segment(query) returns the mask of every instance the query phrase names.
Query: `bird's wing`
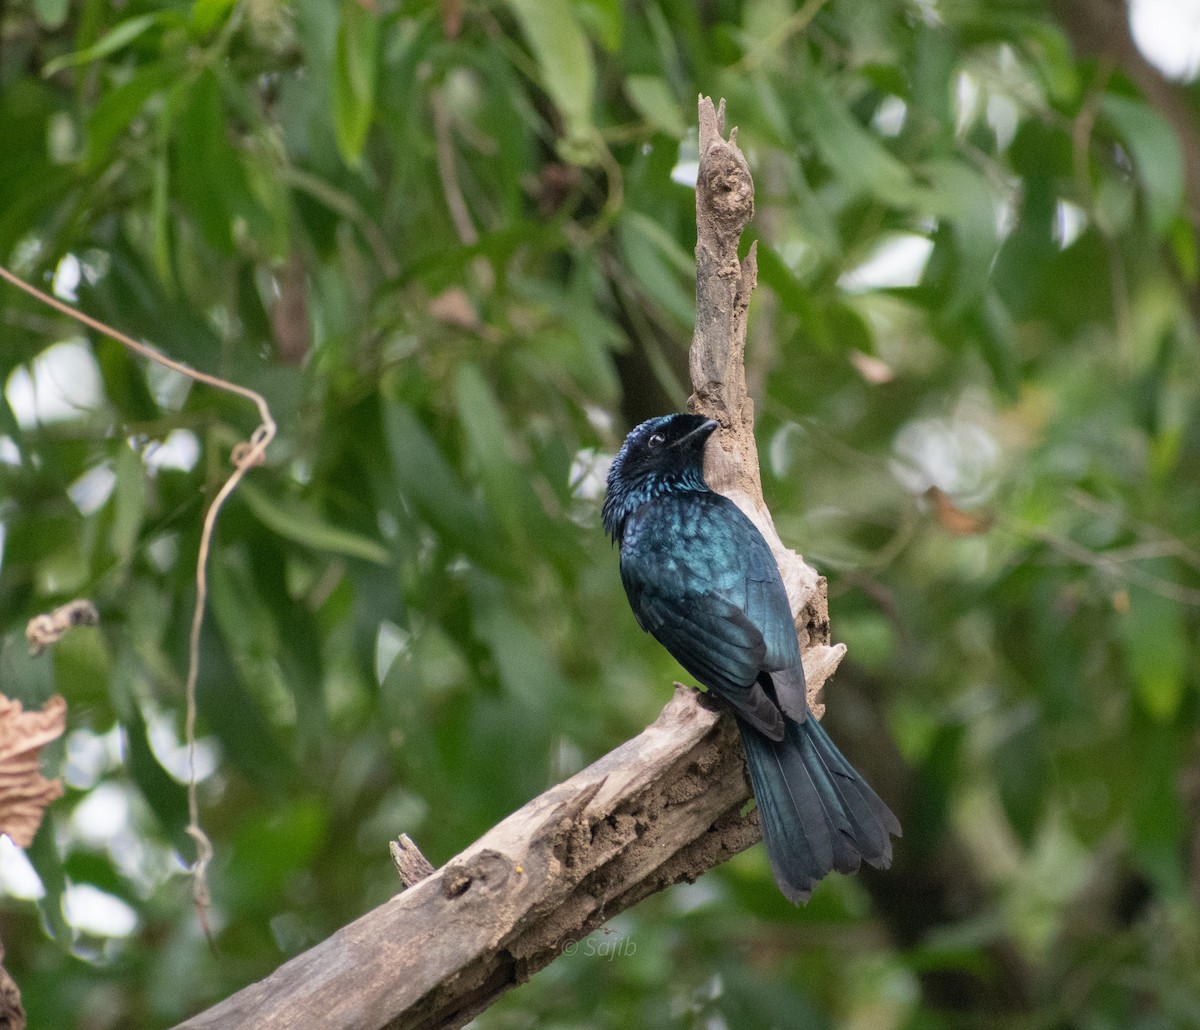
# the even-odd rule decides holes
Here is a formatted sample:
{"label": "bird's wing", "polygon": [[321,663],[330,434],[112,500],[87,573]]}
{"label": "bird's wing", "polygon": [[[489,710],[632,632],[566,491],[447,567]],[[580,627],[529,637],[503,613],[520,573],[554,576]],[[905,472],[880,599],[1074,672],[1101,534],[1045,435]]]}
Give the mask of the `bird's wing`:
{"label": "bird's wing", "polygon": [[753,525],[748,524],[755,534],[756,545],[746,548],[743,609],[762,634],[764,642],[764,669],[770,671],[788,669],[800,664],[800,655],[796,629],[787,595],[774,557],[765,541]]}
{"label": "bird's wing", "polygon": [[777,706],[763,690],[759,674],[779,670],[800,670],[786,682],[800,680],[799,698],[780,696],[780,705],[794,718],[804,718],[803,680],[796,634],[787,598],[772,552],[757,529],[733,503],[715,493],[647,506],[628,533],[622,553],[621,573],[632,607],[643,629],[653,634],[688,671],[735,706],[745,719],[775,740],[783,731]]}
{"label": "bird's wing", "polygon": [[763,643],[761,635],[737,606],[712,593],[690,595],[683,605],[650,589],[642,594],[641,619],[643,627],[657,638],[685,669],[735,707],[740,716],[772,739],[780,739],[784,729],[779,709],[767,696],[757,681],[763,660]]}
{"label": "bird's wing", "polygon": [[807,714],[807,694],[796,628],[790,605],[774,554],[757,528],[733,502],[721,497],[719,504],[722,519],[737,527],[735,534],[741,545],[741,564],[739,571],[739,606],[762,636],[764,646],[761,670],[769,677],[775,700],[787,716],[796,721],[803,721]]}

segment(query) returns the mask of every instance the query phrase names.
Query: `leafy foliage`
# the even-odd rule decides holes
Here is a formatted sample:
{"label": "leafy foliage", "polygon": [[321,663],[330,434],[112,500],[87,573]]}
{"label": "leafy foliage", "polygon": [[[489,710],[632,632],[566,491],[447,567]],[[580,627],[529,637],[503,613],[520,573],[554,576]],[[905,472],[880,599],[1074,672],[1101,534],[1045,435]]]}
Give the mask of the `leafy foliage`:
{"label": "leafy foliage", "polygon": [[[906,824],[894,873],[825,882],[803,912],[780,902],[760,848],[639,908],[487,1013],[479,1025],[963,1026],[1026,1007],[1038,1023],[1122,1027],[1189,1024],[1200,1000],[1195,854],[1200,356],[1194,301],[1198,272],[1183,142],[1119,72],[1079,61],[1041,3],[726,0],[710,3],[196,0],[192,3],[21,0],[5,8],[0,76],[0,261],[174,356],[264,392],[282,431],[269,457],[230,500],[217,533],[200,689],[204,823],[214,839],[215,955],[205,946],[187,895],[182,692],[200,520],[254,414],[231,398],[181,382],[6,289],[0,358],[1,689],[34,706],[57,690],[70,700],[66,792],[29,851],[45,891],[40,903],[5,901],[4,947],[35,1026],[142,1027],[172,1022],[259,977],[395,891],[385,842],[404,830],[440,863],[505,814],[653,719],[679,670],[632,623],[597,518],[593,461],[637,418],[683,406],[691,312],[693,97],[725,96],[756,177],[760,268],[747,365],[759,402],[765,488],[782,535],[830,577],[834,632],[852,651],[829,697],[835,734]],[[30,660],[21,634],[27,618],[79,594],[96,601],[102,621]],[[128,934],[90,927],[76,909],[81,884],[97,888],[134,917]],[[853,747],[856,724],[878,726],[872,743]]]}

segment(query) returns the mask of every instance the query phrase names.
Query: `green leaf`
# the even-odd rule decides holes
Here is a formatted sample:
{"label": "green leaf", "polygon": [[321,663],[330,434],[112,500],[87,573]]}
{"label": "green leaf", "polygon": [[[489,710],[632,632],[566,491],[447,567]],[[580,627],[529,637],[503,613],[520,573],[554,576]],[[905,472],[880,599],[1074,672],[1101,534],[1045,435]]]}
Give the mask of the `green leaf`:
{"label": "green leaf", "polygon": [[496,581],[477,577],[472,581],[472,609],[475,633],[487,644],[505,690],[530,713],[537,713],[542,718],[546,718],[565,692],[564,681],[539,635],[514,614],[509,594],[498,587]]}
{"label": "green leaf", "polygon": [[128,708],[133,718],[123,717],[127,747],[125,755],[126,767],[164,831],[181,854],[194,855],[195,845],[187,835],[188,811],[186,787],[177,781],[160,764],[149,743],[147,724],[137,703],[133,701]]}
{"label": "green leaf", "polygon": [[146,485],[146,468],[141,456],[126,445],[121,445],[115,463],[116,484],[113,496],[114,512],[111,534],[112,549],[120,563],[125,564],[129,562],[138,543],[145,514],[147,494]]}
{"label": "green leaf", "polygon": [[292,877],[303,873],[309,868],[328,829],[328,811],[316,799],[303,799],[279,806],[268,814],[250,819],[241,828],[233,845],[232,854],[223,875],[223,891],[239,910],[270,911]]}
{"label": "green leaf", "polygon": [[35,0],[34,8],[37,19],[42,28],[53,31],[61,27],[66,19],[69,8],[69,0]]}
{"label": "green leaf", "polygon": [[1076,104],[1080,93],[1081,76],[1075,63],[1069,41],[1059,26],[1031,17],[1024,22],[1022,28],[1023,48],[1050,97],[1060,110]]}
{"label": "green leaf", "polygon": [[217,736],[229,758],[251,779],[267,790],[282,792],[287,784],[294,783],[300,771],[281,746],[272,722],[243,680],[219,631],[209,621],[202,632],[200,669],[197,685],[197,704],[204,723]]}
{"label": "green leaf", "polygon": [[1184,174],[1183,159],[1179,143],[1169,123],[1152,108],[1138,100],[1114,94],[1106,94],[1101,108],[1131,153],[1145,200],[1147,217],[1153,232],[1159,238],[1165,237],[1181,207],[1184,193]]}
{"label": "green leaf", "polygon": [[1142,720],[1136,720],[1133,726],[1133,751],[1137,759],[1129,765],[1125,787],[1130,795],[1126,802],[1130,809],[1133,849],[1141,864],[1165,887],[1182,895],[1187,890],[1181,860],[1184,854],[1189,822],[1181,805],[1180,779],[1188,765],[1185,759],[1188,745],[1181,737],[1180,727],[1161,722],[1146,726]]}
{"label": "green leaf", "polygon": [[951,225],[959,258],[953,283],[953,296],[942,303],[946,319],[954,318],[970,303],[978,299],[986,287],[990,268],[995,258],[999,244],[992,192],[985,177],[965,162],[940,160],[929,164],[923,171],[929,182],[929,211],[946,219]]}
{"label": "green leaf", "polygon": [[608,51],[614,54],[618,52],[621,46],[623,31],[623,18],[620,0],[575,0],[575,10],[580,20],[595,39]]}
{"label": "green leaf", "polygon": [[[1183,614],[1178,604],[1152,591],[1134,586],[1129,592],[1129,605],[1126,611],[1117,614],[1119,638],[1142,705],[1153,718],[1159,721],[1167,721],[1175,715],[1183,699],[1185,684],[1185,674],[1189,648]],[[1143,567],[1165,570],[1169,577],[1171,562],[1155,562]]]}
{"label": "green leaf", "polygon": [[332,97],[334,127],[339,150],[346,163],[353,168],[358,167],[374,113],[379,49],[379,20],[375,13],[362,4],[347,0],[342,4],[337,33],[333,72]]}
{"label": "green leaf", "polygon": [[[55,692],[55,665],[46,654],[36,657],[30,656],[28,643],[22,632],[15,630],[5,635],[0,650],[0,689],[8,698],[19,701],[28,709],[41,707]],[[13,558],[10,548],[6,557]]]}
{"label": "green leaf", "polygon": [[172,20],[173,16],[168,12],[158,12],[133,17],[121,22],[92,45],[82,50],[56,58],[46,63],[43,70],[43,76],[49,77],[66,68],[86,64],[103,58],[123,48],[155,25]]}
{"label": "green leaf", "polygon": [[219,24],[236,5],[239,0],[195,0],[192,7],[191,24],[194,33],[198,36],[205,36]]}
{"label": "green leaf", "polygon": [[[178,85],[162,115],[162,130],[171,136],[171,166],[155,170],[164,178],[156,183],[156,214],[165,234],[167,223],[167,185],[180,210],[191,214],[208,243],[226,254],[233,253],[232,206],[235,198],[247,190],[241,167],[229,147],[219,81],[211,69],[207,69],[192,83]],[[171,114],[177,102],[182,105],[173,125]],[[159,257],[161,261],[169,261],[165,250]],[[160,246],[165,246],[165,235]]]}
{"label": "green leaf", "polygon": [[96,341],[93,347],[104,385],[105,395],[126,422],[150,422],[159,417],[161,412],[147,384],[144,368],[127,348],[112,339],[105,337]]}
{"label": "green leaf", "polygon": [[687,128],[681,109],[665,80],[658,75],[630,75],[625,81],[625,92],[633,106],[644,119],[659,130],[676,138],[683,138]]}
{"label": "green leaf", "polygon": [[74,931],[65,918],[62,901],[66,888],[66,877],[56,840],[54,813],[47,811],[27,854],[45,889],[45,894],[37,903],[47,932],[65,949],[71,950],[74,939]]}
{"label": "green leaf", "polygon": [[309,506],[292,498],[284,505],[244,479],[236,491],[263,524],[280,536],[316,550],[358,558],[380,565],[391,564],[390,552],[379,542],[322,521],[318,513]]}
{"label": "green leaf", "polygon": [[479,367],[473,363],[466,363],[459,368],[455,376],[454,385],[458,413],[476,460],[475,464],[491,507],[511,534],[521,535],[523,508],[519,487],[525,477],[516,469],[507,444],[508,431],[500,408]]}
{"label": "green leaf", "polygon": [[[289,563],[295,562],[284,542],[280,539],[273,548],[264,541],[253,549],[249,557],[253,580],[250,588],[261,602],[271,628],[259,626],[259,635],[275,644],[275,654],[266,656],[276,667],[295,704],[298,745],[314,754],[322,750],[328,731],[326,685],[321,626],[309,607],[298,602],[288,589],[287,576]],[[386,580],[396,575],[391,565],[383,569],[373,564],[353,564],[352,569],[356,594],[362,592],[363,568]],[[376,620],[383,614],[399,613],[401,606],[389,598],[374,609]],[[300,750],[302,759],[307,752]]]}
{"label": "green leaf", "polygon": [[1195,227],[1185,219],[1179,219],[1173,224],[1170,242],[1171,248],[1185,282],[1194,289],[1200,279],[1200,241],[1198,241]]}
{"label": "green leaf", "polygon": [[129,774],[174,846],[184,854],[193,854],[194,846],[184,831],[188,820],[186,788],[173,778],[159,763],[149,744],[148,727],[138,695],[138,681],[144,678],[147,671],[131,640],[123,636],[118,638],[113,668],[108,684],[111,703],[125,732],[126,742],[125,764]]}
{"label": "green leaf", "polygon": [[661,305],[684,324],[690,324],[695,316],[693,292],[681,283],[694,278],[694,261],[664,229],[660,224],[644,214],[627,208],[621,214],[616,228],[623,260],[643,289]]}
{"label": "green leaf", "polygon": [[385,407],[385,422],[388,447],[396,480],[401,491],[423,517],[451,546],[461,550],[480,566],[505,575],[515,575],[517,568],[487,511],[465,489],[428,432],[409,408],[392,403]]}
{"label": "green leaf", "polygon": [[906,207],[917,203],[921,195],[907,167],[889,151],[852,115],[832,81],[825,77],[809,77],[805,83],[805,101],[799,109],[813,144],[835,177],[844,185],[873,196],[892,206]]}
{"label": "green leaf", "polygon": [[585,163],[593,157],[595,133],[592,117],[596,78],[592,52],[572,5],[566,0],[508,0],[539,66],[543,86],[563,118],[566,134],[563,158],[579,163]]}
{"label": "green leaf", "polygon": [[1047,758],[1045,740],[1039,714],[1033,705],[1027,704],[1011,714],[993,752],[992,764],[1001,800],[1010,824],[1025,845],[1030,846],[1034,843],[1046,806],[1049,787],[1053,780],[1053,771]]}

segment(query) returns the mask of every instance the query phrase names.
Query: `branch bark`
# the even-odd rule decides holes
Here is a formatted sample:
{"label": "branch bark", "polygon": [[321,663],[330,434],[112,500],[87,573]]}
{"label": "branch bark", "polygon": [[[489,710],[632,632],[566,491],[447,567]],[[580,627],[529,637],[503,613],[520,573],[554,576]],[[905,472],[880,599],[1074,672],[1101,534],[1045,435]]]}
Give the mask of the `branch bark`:
{"label": "branch bark", "polygon": [[804,649],[806,676],[811,662],[821,671],[807,679],[809,702],[819,719],[824,708],[815,698],[846,652],[842,643],[831,648],[826,581],[782,543],[763,498],[754,425],[754,404],[746,389],[745,356],[748,305],[757,281],[757,243],[751,245],[745,259],[738,258],[741,233],[754,214],[754,188],[749,168],[737,144],[737,129],[724,136],[725,101],[715,108],[709,98],[699,98],[700,159],[697,186],[697,230],[696,263],[697,319],[689,358],[693,390],[688,410],[712,417],[722,424],[706,454],[705,477],[710,487],[733,500],[757,526],[772,549],[786,588]]}
{"label": "branch bark", "polygon": [[178,1030],[370,1028],[460,1027],[510,989],[552,961],[566,943],[583,936],[637,901],[680,880],[691,880],[757,840],[757,822],[740,814],[748,794],[734,724],[694,691],[680,686],[658,719],[641,734],[508,817],[444,867],[281,967],[275,973],[182,1024]]}
{"label": "branch bark", "polygon": [[[680,687],[654,724],[586,769],[525,805],[442,868],[249,987],[182,1024],[177,1030],[323,1028],[363,1030],[462,1026],[500,996],[555,959],[563,947],[649,895],[680,881],[693,879],[761,839],[756,815],[741,814],[750,793],[733,718],[689,688]],[[707,455],[709,482],[744,508],[774,548],[800,627],[809,692],[814,695],[839,663],[845,646],[830,647],[824,580],[781,544],[762,499],[753,429],[753,403],[747,395],[743,363],[747,305],[756,280],[755,250],[738,260],[739,236],[753,212],[753,181],[733,134],[723,138],[723,106],[699,99],[701,155],[697,196],[697,322],[690,358],[695,394],[689,407],[719,419],[722,428]]]}

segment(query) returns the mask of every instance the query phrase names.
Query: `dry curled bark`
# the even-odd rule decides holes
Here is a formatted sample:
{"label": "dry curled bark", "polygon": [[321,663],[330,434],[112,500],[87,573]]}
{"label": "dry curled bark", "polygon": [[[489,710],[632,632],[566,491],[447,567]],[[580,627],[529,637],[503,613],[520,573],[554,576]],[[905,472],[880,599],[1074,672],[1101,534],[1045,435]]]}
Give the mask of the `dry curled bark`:
{"label": "dry curled bark", "polygon": [[[735,723],[694,690],[679,688],[656,722],[639,735],[505,819],[440,870],[427,873],[402,840],[394,848],[407,889],[266,978],[182,1024],[180,1029],[400,1028],[461,1026],[561,953],[562,948],[647,896],[680,881],[689,881],[761,839],[756,817],[741,812],[750,795]],[[709,483],[739,504],[762,530],[774,550],[799,621],[810,693],[815,693],[837,666],[845,647],[830,647],[824,581],[781,543],[763,503],[753,431],[753,404],[747,395],[743,365],[747,304],[757,276],[753,247],[744,262],[737,257],[741,232],[753,212],[753,184],[735,137],[723,138],[723,110],[700,98],[701,157],[697,195],[697,325],[692,347],[693,409],[715,417],[723,426],[708,454]]]}
{"label": "dry curled bark", "polygon": [[63,795],[62,779],[49,780],[41,774],[41,749],[64,732],[67,708],[65,700],[59,696],[51,697],[39,711],[25,711],[21,703],[0,694],[0,833],[7,834],[18,847],[27,848],[31,845],[48,806]]}

